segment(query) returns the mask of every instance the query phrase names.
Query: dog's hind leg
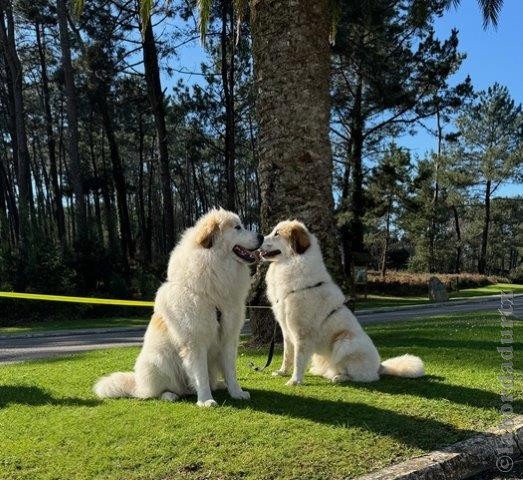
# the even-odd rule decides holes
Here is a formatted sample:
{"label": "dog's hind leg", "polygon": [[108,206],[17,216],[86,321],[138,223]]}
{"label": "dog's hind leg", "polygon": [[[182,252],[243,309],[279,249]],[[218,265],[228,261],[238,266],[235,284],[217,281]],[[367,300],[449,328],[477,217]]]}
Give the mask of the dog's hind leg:
{"label": "dog's hind leg", "polygon": [[141,399],[156,398],[163,398],[163,393],[172,391],[171,390],[168,377],[165,376],[154,363],[147,360],[136,362],[135,369],[136,387],[133,396]]}
{"label": "dog's hind leg", "polygon": [[169,401],[173,402],[178,400],[180,397],[176,394],[173,392],[169,391],[165,391],[160,397],[162,400]]}
{"label": "dog's hind leg", "polygon": [[345,374],[335,374],[331,379],[332,382],[335,383],[345,383],[351,381],[352,378],[349,375]]}

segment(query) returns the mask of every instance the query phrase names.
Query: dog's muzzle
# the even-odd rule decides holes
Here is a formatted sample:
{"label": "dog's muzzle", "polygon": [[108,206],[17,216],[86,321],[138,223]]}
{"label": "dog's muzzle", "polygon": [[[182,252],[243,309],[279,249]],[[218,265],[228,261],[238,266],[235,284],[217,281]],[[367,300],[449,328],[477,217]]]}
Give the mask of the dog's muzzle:
{"label": "dog's muzzle", "polygon": [[245,248],[239,245],[235,245],[233,248],[233,252],[241,259],[247,263],[254,263],[258,260],[258,256],[256,251],[252,251]]}
{"label": "dog's muzzle", "polygon": [[281,251],[277,249],[275,250],[269,250],[271,251],[263,250],[259,250],[259,254],[262,259],[265,258],[271,258],[281,254]]}

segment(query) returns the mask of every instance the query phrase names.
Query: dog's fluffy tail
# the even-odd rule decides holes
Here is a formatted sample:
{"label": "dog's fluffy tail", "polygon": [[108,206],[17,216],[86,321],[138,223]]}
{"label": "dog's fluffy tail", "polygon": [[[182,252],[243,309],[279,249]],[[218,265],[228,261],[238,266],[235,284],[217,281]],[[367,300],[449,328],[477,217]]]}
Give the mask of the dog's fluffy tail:
{"label": "dog's fluffy tail", "polygon": [[107,376],[101,377],[96,383],[93,388],[94,393],[101,398],[111,398],[128,397],[133,396],[136,386],[135,376],[134,372],[116,372]]}
{"label": "dog's fluffy tail", "polygon": [[419,357],[408,354],[392,358],[391,358],[382,362],[379,371],[380,374],[411,378],[416,378],[424,376],[424,366],[423,361]]}

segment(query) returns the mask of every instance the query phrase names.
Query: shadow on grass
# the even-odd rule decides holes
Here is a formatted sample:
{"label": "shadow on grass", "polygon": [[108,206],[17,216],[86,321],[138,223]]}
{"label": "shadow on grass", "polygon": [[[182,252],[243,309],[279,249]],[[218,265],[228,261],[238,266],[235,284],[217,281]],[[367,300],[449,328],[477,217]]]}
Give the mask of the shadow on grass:
{"label": "shadow on grass", "polygon": [[[362,383],[354,383],[346,384],[356,389],[374,392],[378,392],[401,395],[405,394],[428,399],[445,399],[458,404],[481,408],[500,408],[500,395],[492,392],[470,387],[457,385],[453,385],[441,382],[445,378],[437,376],[427,375],[427,376],[415,379],[410,379],[384,376],[377,382],[364,384]],[[518,400],[513,403],[514,410],[523,411],[523,402]]]}
{"label": "shadow on grass", "polygon": [[407,445],[426,450],[439,446],[450,444],[478,433],[473,430],[463,430],[433,418],[423,418],[392,411],[361,403],[353,403],[342,401],[326,400],[272,391],[250,389],[252,400],[249,402],[231,401],[223,391],[216,395],[217,402],[239,409],[247,409],[296,419],[305,420],[340,428],[356,428],[395,439]]}
{"label": "shadow on grass", "polygon": [[[396,337],[392,335],[388,337],[375,334],[371,338],[381,347],[390,347],[397,348],[402,345],[414,346],[417,348],[424,348],[435,349],[439,348],[454,349],[457,351],[468,350],[482,350],[491,354],[498,355],[496,349],[500,344],[500,339],[494,339],[489,341],[483,340],[473,340],[436,338],[416,337],[402,338],[398,335]],[[514,342],[512,345],[515,351],[520,351],[523,347],[523,342]]]}
{"label": "shadow on grass", "polygon": [[69,397],[65,398],[55,398],[43,389],[33,386],[7,385],[0,385],[0,409],[12,404],[16,404],[32,406],[52,405],[65,406],[97,406],[101,401]]}

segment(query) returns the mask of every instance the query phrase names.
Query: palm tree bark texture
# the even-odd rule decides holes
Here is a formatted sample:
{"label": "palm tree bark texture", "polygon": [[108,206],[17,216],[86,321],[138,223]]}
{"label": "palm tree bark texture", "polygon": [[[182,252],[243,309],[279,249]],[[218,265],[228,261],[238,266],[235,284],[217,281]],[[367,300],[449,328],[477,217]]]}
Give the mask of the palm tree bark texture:
{"label": "palm tree bark texture", "polygon": [[[261,227],[263,233],[268,233],[279,221],[290,218],[299,218],[318,236],[330,271],[337,277],[341,277],[341,266],[333,208],[332,183],[332,161],[329,134],[330,104],[329,88],[330,72],[330,51],[329,38],[331,19],[328,0],[250,0],[256,94],[256,111],[259,127],[259,176],[261,199]],[[254,343],[264,343],[272,337],[273,323],[265,316],[257,317],[253,312],[251,319]],[[259,269],[255,278],[250,302],[257,305],[266,303],[264,295],[263,269]]]}
{"label": "palm tree bark texture", "polygon": [[332,161],[329,134],[330,102],[329,92],[330,60],[329,34],[331,25],[329,4],[327,0],[316,1],[302,0],[251,0],[251,16],[256,93],[256,111],[260,128],[259,143],[259,174],[261,194],[261,225],[264,232],[268,232],[277,222],[289,218],[300,218],[320,239],[326,261],[332,273],[337,275],[341,272],[337,236],[333,212],[332,179]]}

